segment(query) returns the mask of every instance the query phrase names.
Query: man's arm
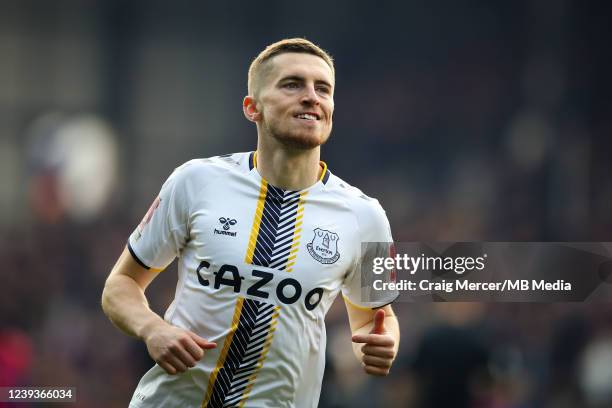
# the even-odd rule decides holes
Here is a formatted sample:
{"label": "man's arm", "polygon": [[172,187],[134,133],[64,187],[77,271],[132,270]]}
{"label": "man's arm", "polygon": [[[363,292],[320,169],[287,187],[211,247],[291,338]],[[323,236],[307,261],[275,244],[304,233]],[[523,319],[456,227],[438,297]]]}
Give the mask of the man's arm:
{"label": "man's arm", "polygon": [[150,309],[144,291],[160,271],[148,270],[135,261],[126,247],[111,272],[105,284],[102,296],[102,307],[105,313],[114,324],[125,333],[143,340],[151,357],[155,361],[169,374],[174,374],[185,371],[203,357],[204,349],[216,348],[216,344],[208,342],[194,333],[184,329],[170,325]]}
{"label": "man's arm", "polygon": [[381,376],[387,375],[394,360],[399,346],[400,334],[398,321],[390,305],[377,309],[364,308],[353,304],[345,298],[345,302],[352,334],[353,350],[358,360],[362,362],[365,372],[372,375]]}

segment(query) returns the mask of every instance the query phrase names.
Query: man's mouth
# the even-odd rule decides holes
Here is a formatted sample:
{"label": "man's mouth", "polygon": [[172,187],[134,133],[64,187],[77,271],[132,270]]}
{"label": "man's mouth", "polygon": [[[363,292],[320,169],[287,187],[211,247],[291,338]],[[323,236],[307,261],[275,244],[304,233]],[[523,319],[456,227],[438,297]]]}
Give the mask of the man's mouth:
{"label": "man's mouth", "polygon": [[318,114],[314,113],[302,113],[294,116],[296,117],[296,118],[308,120],[318,120],[320,119]]}

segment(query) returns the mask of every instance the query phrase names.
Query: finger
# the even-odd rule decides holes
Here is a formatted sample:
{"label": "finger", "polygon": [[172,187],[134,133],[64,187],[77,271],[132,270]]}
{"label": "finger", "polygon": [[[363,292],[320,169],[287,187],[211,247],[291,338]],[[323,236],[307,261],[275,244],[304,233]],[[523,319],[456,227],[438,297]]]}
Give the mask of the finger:
{"label": "finger", "polygon": [[184,341],[182,345],[186,348],[185,349],[195,361],[198,361],[203,357],[204,353],[203,349],[190,337]]}
{"label": "finger", "polygon": [[364,355],[363,360],[363,362],[365,365],[378,367],[383,368],[390,368],[393,360],[390,358],[377,357],[377,356]]}
{"label": "finger", "polygon": [[389,347],[383,347],[367,345],[364,345],[361,349],[364,355],[375,356],[373,357],[392,358],[396,355],[393,349]]}
{"label": "finger", "polygon": [[170,349],[175,358],[176,357],[187,367],[191,367],[195,366],[196,360],[192,356],[185,348],[182,343],[173,344]]}
{"label": "finger", "polygon": [[385,376],[389,374],[389,369],[385,368],[377,367],[366,365],[364,367],[364,371],[369,374],[371,375],[378,376]]}
{"label": "finger", "polygon": [[174,368],[177,373],[181,373],[186,371],[187,370],[187,366],[177,357],[173,355],[169,355],[165,357],[165,362],[169,364]]}
{"label": "finger", "polygon": [[188,332],[190,336],[195,342],[197,345],[203,349],[213,349],[217,347],[217,344],[213,342],[209,342],[196,334],[192,332]]}
{"label": "finger", "polygon": [[175,368],[171,365],[168,363],[164,361],[159,361],[158,364],[167,374],[173,375],[177,374],[177,372]]}
{"label": "finger", "polygon": [[352,341],[356,343],[363,343],[376,346],[382,346],[393,347],[395,342],[392,336],[387,335],[375,334],[359,334],[352,337]]}
{"label": "finger", "polygon": [[386,332],[385,326],[384,323],[385,317],[385,313],[384,309],[380,309],[375,312],[373,319],[373,323],[374,322],[372,330],[369,332],[372,334],[381,334]]}

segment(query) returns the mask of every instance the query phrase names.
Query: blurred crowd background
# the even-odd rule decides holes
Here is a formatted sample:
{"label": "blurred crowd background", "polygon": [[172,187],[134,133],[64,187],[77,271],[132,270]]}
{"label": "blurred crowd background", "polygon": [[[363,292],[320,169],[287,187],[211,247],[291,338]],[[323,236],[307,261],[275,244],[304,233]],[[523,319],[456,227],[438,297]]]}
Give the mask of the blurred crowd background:
{"label": "blurred crowd background", "polygon": [[[188,159],[255,149],[256,131],[240,112],[249,63],[262,48],[278,39],[304,35],[333,54],[337,65],[335,129],[322,154],[331,171],[380,200],[387,212],[396,241],[612,241],[612,111],[611,2],[570,0],[379,2],[353,0],[296,2],[272,1],[1,0],[0,13],[0,385],[77,386],[78,402],[69,407],[125,407],[141,375],[152,365],[143,344],[118,332],[103,315],[99,301],[104,281],[126,241],[171,171]],[[351,353],[344,306],[337,302],[328,315],[328,361],[320,407],[596,408],[612,407],[612,303],[533,304],[527,303],[469,303],[395,304],[402,331],[401,351],[389,378],[375,379],[364,375]],[[173,264],[147,291],[153,308],[162,314],[173,297],[177,269]]]}

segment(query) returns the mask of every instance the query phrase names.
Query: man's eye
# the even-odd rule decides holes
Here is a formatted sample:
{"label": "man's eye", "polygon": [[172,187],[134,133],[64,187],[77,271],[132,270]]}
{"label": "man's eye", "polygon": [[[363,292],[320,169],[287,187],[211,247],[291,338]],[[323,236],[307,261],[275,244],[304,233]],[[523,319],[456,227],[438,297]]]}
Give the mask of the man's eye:
{"label": "man's eye", "polygon": [[330,92],[329,88],[325,87],[318,87],[317,90],[322,93],[327,94],[331,93]]}
{"label": "man's eye", "polygon": [[295,89],[298,88],[298,84],[294,82],[289,82],[291,83],[286,83],[284,86],[287,88],[291,89]]}

